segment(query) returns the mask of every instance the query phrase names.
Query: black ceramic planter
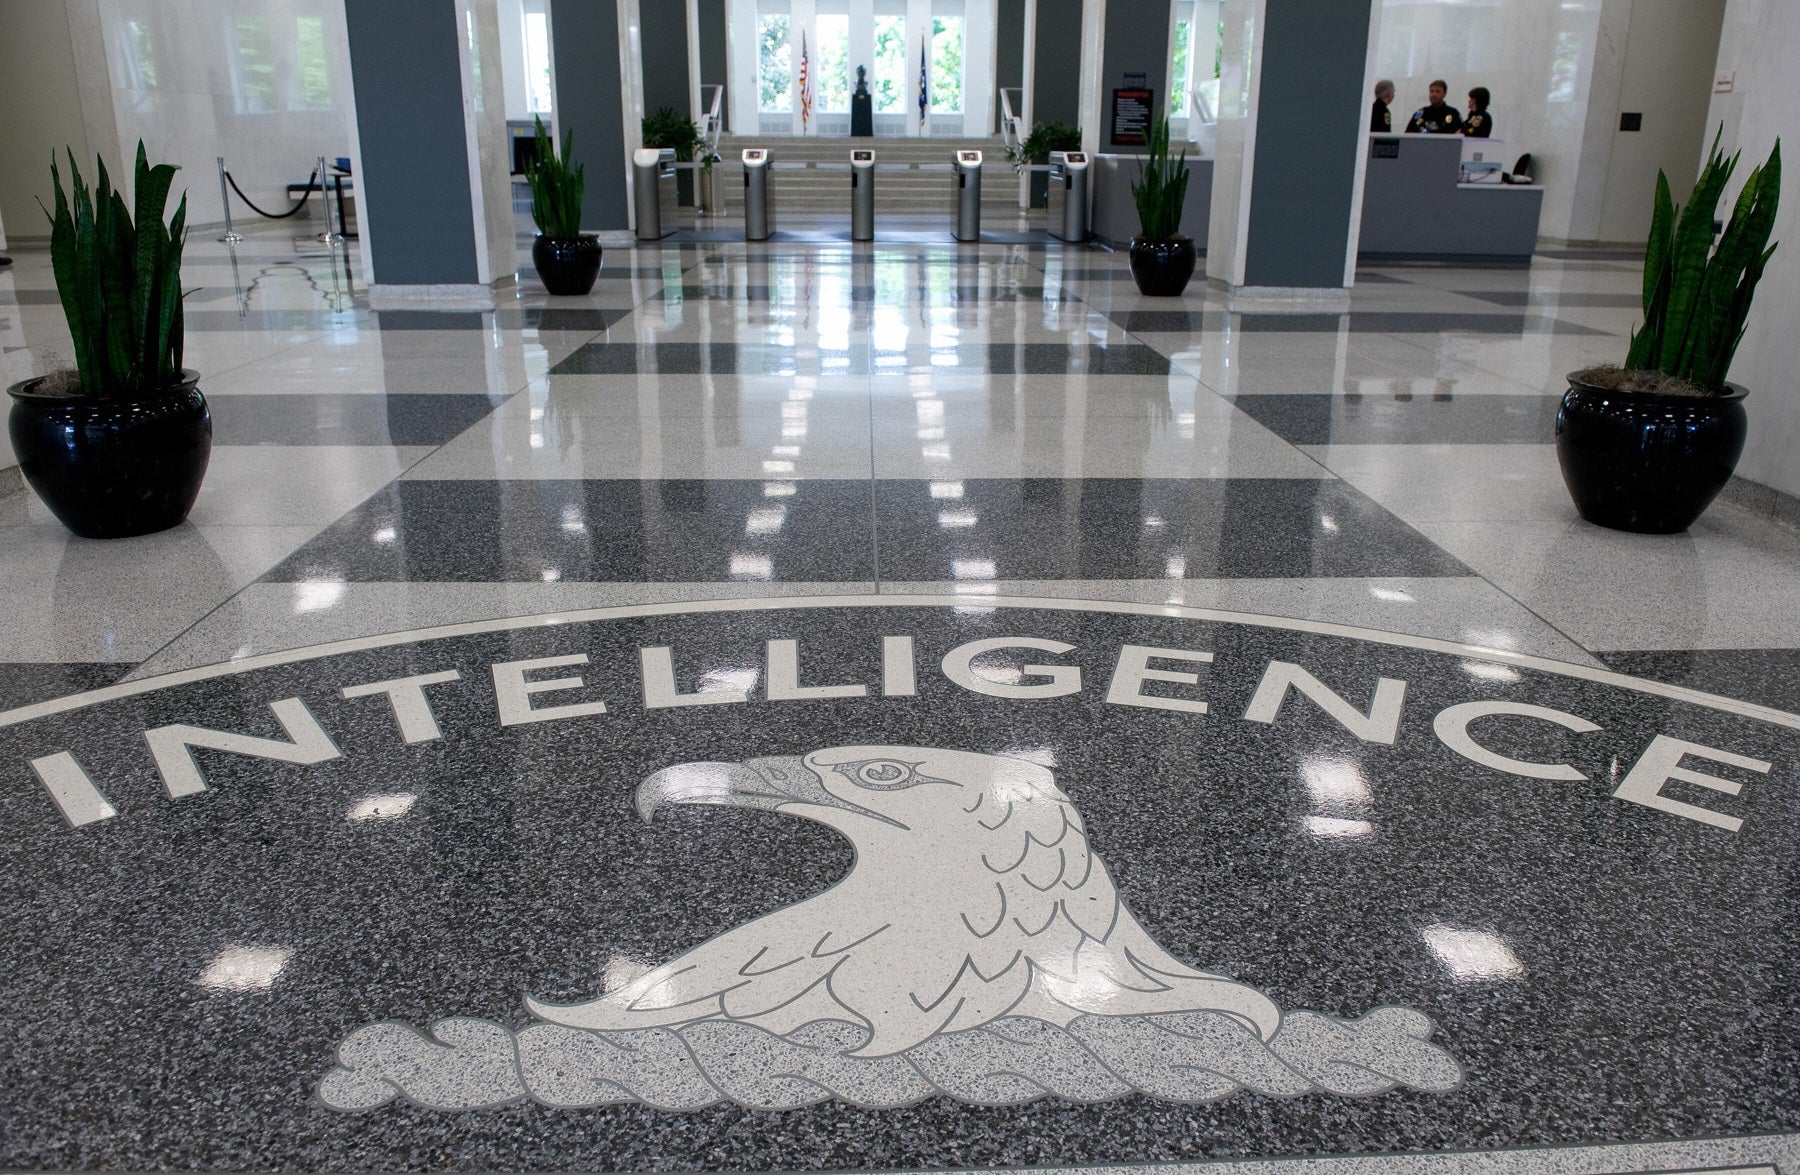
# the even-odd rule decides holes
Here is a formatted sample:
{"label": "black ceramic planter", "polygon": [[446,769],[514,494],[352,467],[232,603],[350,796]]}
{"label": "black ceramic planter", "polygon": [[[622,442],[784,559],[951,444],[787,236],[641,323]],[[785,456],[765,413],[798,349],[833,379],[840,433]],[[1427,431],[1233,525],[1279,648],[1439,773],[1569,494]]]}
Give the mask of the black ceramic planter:
{"label": "black ceramic planter", "polygon": [[1184,291],[1196,267],[1197,252],[1191,237],[1179,236],[1154,241],[1134,235],[1129,244],[1129,268],[1140,293],[1149,296],[1178,296]]}
{"label": "black ceramic planter", "polygon": [[88,538],[115,538],[154,533],[183,522],[198,495],[210,456],[212,425],[206,402],[198,388],[199,372],[184,369],[180,385],[144,399],[128,400],[46,395],[39,391],[44,379],[26,380],[7,389],[13,401],[8,430],[26,482],[70,531]]}
{"label": "black ceramic planter", "polygon": [[1581,516],[1595,524],[1626,531],[1657,534],[1682,532],[1699,517],[1731,477],[1746,440],[1745,388],[1729,383],[1727,394],[1711,397],[1655,395],[1604,389],[1581,383],[1572,376],[1555,424],[1555,445],[1564,480]]}
{"label": "black ceramic planter", "polygon": [[554,238],[540,234],[533,243],[532,254],[535,267],[548,292],[553,295],[585,295],[592,289],[601,266],[602,248],[597,237]]}

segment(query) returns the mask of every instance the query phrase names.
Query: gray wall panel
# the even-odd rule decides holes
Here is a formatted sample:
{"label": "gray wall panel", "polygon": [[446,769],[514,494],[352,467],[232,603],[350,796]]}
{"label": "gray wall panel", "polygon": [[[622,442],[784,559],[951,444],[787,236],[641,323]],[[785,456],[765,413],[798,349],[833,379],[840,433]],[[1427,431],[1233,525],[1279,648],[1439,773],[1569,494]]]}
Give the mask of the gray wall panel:
{"label": "gray wall panel", "polygon": [[1369,35],[1370,6],[1341,0],[1267,0],[1244,283],[1251,286],[1342,288],[1357,154],[1365,144],[1364,122],[1336,112],[1366,110],[1362,69]]}
{"label": "gray wall panel", "polygon": [[640,4],[642,27],[642,63],[645,110],[647,114],[665,106],[692,115],[689,69],[686,5],[680,0],[650,0]]}
{"label": "gray wall panel", "polygon": [[[719,85],[727,87],[721,105],[725,125],[729,126],[728,48],[725,0],[698,0],[698,31],[700,66],[700,82],[702,86]],[[709,98],[703,88],[702,95],[703,113]]]}
{"label": "gray wall panel", "polygon": [[1153,92],[1159,117],[1166,109],[1168,95],[1166,71],[1171,7],[1167,0],[1108,0],[1105,13],[1100,102],[1099,107],[1103,123],[1098,140],[1100,151],[1113,150],[1110,125],[1112,90],[1123,85],[1125,72],[1144,73]]}
{"label": "gray wall panel", "polygon": [[[1023,86],[1024,71],[1023,63],[1025,0],[998,0],[996,38],[997,55],[996,84],[998,89],[1015,88]],[[995,103],[995,133],[1000,131],[1001,107],[997,97]]]}
{"label": "gray wall panel", "polygon": [[558,126],[565,132],[573,129],[575,159],[585,164],[586,188],[581,227],[590,231],[625,229],[629,226],[625,182],[626,166],[616,0],[551,0],[556,89],[555,100]]}
{"label": "gray wall panel", "polygon": [[1034,44],[1033,109],[1035,122],[1057,120],[1073,125],[1079,121],[1082,0],[1039,0]]}
{"label": "gray wall panel", "polygon": [[359,177],[358,216],[369,228],[374,281],[383,284],[472,284],[478,282],[475,230],[462,99],[455,0],[345,0],[363,174]]}

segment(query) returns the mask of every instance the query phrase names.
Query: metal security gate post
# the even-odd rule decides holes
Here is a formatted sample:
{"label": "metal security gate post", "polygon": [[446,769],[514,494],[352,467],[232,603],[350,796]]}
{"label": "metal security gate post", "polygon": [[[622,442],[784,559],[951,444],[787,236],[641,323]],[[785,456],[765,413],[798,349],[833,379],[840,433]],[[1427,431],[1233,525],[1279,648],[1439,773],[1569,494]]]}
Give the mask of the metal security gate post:
{"label": "metal security gate post", "polygon": [[982,153],[977,150],[958,150],[953,157],[953,169],[957,182],[957,198],[953,231],[954,239],[963,242],[979,241],[980,236],[980,204]]}
{"label": "metal security gate post", "polygon": [[1070,243],[1084,242],[1088,236],[1087,216],[1088,156],[1082,152],[1051,152],[1050,157],[1048,220],[1046,228],[1050,235]]}
{"label": "metal security gate post", "polygon": [[672,234],[678,226],[676,209],[675,154],[671,148],[642,148],[635,152],[633,158],[633,195],[636,220],[636,239],[643,241],[655,241]]}
{"label": "metal security gate post", "polygon": [[851,237],[852,241],[872,241],[874,237],[875,212],[874,207],[874,180],[875,162],[874,151],[866,149],[856,149],[851,152],[851,194],[852,198]]}
{"label": "metal security gate post", "polygon": [[743,149],[741,157],[744,170],[745,196],[744,200],[745,234],[748,241],[767,241],[772,233],[772,220],[769,200],[770,156],[766,149]]}

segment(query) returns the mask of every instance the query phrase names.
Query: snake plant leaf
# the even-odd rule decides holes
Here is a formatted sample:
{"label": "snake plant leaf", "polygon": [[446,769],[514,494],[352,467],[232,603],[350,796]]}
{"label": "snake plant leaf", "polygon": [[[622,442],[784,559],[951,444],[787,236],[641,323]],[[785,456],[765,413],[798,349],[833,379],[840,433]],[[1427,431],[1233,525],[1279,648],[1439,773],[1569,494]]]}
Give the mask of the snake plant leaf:
{"label": "snake plant leaf", "polygon": [[179,271],[188,204],[184,195],[174,221],[166,227],[161,220],[176,168],[167,164],[150,166],[141,141],[134,162],[134,213],[122,190],[114,188],[103,160],[96,160],[95,184],[90,190],[71,152],[67,152],[70,171],[67,189],[55,157],[52,162],[55,209],[45,211],[52,228],[52,266],[70,331],[82,394],[95,397],[135,396],[169,387],[183,350]]}
{"label": "snake plant leaf", "polygon": [[1665,280],[1668,270],[1670,246],[1676,211],[1665,172],[1658,170],[1650,235],[1647,243],[1643,287],[1643,308],[1647,321],[1655,301],[1657,289]]}
{"label": "snake plant leaf", "polygon": [[[164,267],[159,277],[161,284],[161,312],[157,325],[157,346],[162,369],[158,382],[159,386],[169,386],[178,380],[184,357],[184,328],[183,293],[180,287],[180,262],[185,240],[187,208],[187,197],[184,192],[168,230],[168,246],[164,258]],[[157,228],[161,230],[159,213]]]}
{"label": "snake plant leaf", "polygon": [[1736,154],[1728,161],[1722,159],[1717,135],[1707,162],[1698,179],[1687,207],[1679,219],[1672,246],[1672,273],[1668,311],[1668,328],[1664,331],[1657,363],[1657,368],[1674,374],[1692,325],[1711,248],[1713,217],[1719,199],[1736,165]]}

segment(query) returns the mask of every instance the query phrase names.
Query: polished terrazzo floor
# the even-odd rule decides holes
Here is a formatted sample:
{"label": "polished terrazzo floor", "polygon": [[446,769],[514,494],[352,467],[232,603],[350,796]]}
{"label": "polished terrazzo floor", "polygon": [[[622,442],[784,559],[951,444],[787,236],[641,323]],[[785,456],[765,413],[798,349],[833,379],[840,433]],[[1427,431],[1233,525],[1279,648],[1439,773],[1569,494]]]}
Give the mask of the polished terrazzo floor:
{"label": "polished terrazzo floor", "polygon": [[[1577,520],[1548,445],[1562,373],[1622,354],[1639,279],[1630,258],[1559,251],[1524,269],[1401,267],[1363,271],[1346,314],[1239,312],[1201,284],[1177,301],[1139,297],[1119,254],[1032,239],[691,241],[612,249],[591,297],[549,299],[529,276],[491,311],[371,310],[343,255],[268,231],[237,247],[191,243],[188,353],[215,415],[214,461],[189,525],[110,544],[71,539],[24,490],[0,496],[0,820],[0,901],[14,927],[0,958],[0,1167],[110,1166],[855,1169],[1127,1164],[1444,1152],[1541,1171],[1715,1169],[1795,1162],[1800,1096],[1795,988],[1800,536],[1721,501],[1687,535],[1625,536]],[[0,290],[7,381],[66,362],[68,343],[44,253],[15,247]]]}

